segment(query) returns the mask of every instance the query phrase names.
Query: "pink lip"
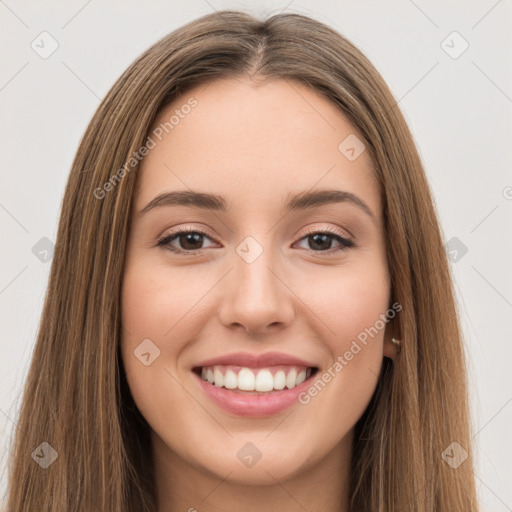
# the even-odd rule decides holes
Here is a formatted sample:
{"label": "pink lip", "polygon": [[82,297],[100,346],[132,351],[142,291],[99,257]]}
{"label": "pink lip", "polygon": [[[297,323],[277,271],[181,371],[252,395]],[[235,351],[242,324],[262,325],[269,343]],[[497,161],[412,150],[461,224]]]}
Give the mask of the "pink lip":
{"label": "pink lip", "polygon": [[194,368],[218,365],[230,365],[257,368],[261,368],[278,365],[290,365],[310,367],[316,367],[316,364],[289,355],[277,352],[268,352],[261,354],[253,354],[240,352],[230,354],[202,361],[196,364]]}
{"label": "pink lip", "polygon": [[255,418],[269,416],[282,412],[293,404],[298,402],[298,395],[311,385],[314,374],[298,386],[292,389],[286,389],[263,395],[248,395],[229,390],[213,385],[208,382],[203,380],[197,373],[193,372],[201,387],[214,403],[226,411],[236,415]]}

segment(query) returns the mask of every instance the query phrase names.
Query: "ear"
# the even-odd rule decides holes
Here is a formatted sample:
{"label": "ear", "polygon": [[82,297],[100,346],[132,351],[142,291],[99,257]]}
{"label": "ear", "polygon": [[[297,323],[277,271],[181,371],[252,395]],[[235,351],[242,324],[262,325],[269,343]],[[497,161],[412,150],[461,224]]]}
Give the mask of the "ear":
{"label": "ear", "polygon": [[399,350],[399,345],[392,341],[394,333],[393,326],[389,324],[386,327],[384,335],[383,356],[394,360],[398,354]]}

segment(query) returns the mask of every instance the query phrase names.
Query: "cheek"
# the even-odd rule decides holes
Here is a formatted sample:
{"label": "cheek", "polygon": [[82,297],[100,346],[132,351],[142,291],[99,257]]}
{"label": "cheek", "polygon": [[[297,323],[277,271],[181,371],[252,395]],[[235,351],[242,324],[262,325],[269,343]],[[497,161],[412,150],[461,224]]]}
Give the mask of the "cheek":
{"label": "cheek", "polygon": [[[389,295],[390,289],[388,276],[383,267],[373,266],[373,270],[338,269],[335,276],[330,279],[322,279],[312,280],[316,285],[310,288],[308,305],[328,328],[321,330],[327,334],[323,340],[331,355],[331,362],[328,367],[319,373],[313,384],[302,398],[302,403],[312,405],[322,424],[331,424],[334,417],[339,420],[333,428],[333,435],[354,424],[364,411],[371,398],[376,386],[383,359],[383,342],[386,325],[385,316],[389,303]],[[321,407],[320,404],[330,404],[330,407]]]}
{"label": "cheek", "polygon": [[[147,265],[136,265],[127,268],[124,275],[122,297],[122,320],[123,330],[129,343],[148,338],[162,342],[170,337],[174,338],[177,331],[181,332],[190,322],[179,321],[186,315],[188,320],[195,302],[204,292],[199,282],[186,273],[178,271],[170,272],[168,267],[158,266],[151,267]],[[144,269],[150,267],[150,271]]]}
{"label": "cheek", "polygon": [[122,326],[121,349],[123,364],[134,396],[152,396],[158,380],[163,378],[165,369],[173,371],[184,344],[189,337],[193,322],[193,306],[200,294],[193,280],[189,281],[193,286],[185,286],[184,277],[178,272],[171,272],[167,269],[141,261],[126,268],[124,273],[121,300],[121,322]]}
{"label": "cheek", "polygon": [[[194,324],[192,320],[194,311],[193,305],[201,295],[198,289],[198,283],[185,277],[182,272],[170,272],[168,267],[164,268],[141,259],[126,267],[123,279],[123,285],[121,297],[121,322],[122,326],[121,347],[123,365],[130,390],[137,407],[145,418],[153,425],[162,420],[162,404],[171,409],[181,407],[179,396],[179,388],[172,377],[176,374],[177,361],[191,335],[190,329]],[[187,282],[193,286],[186,286]]]}
{"label": "cheek", "polygon": [[384,330],[380,316],[386,312],[389,304],[390,287],[388,274],[384,271],[384,267],[374,265],[370,267],[336,269],[333,273],[315,276],[306,284],[302,293],[308,298],[307,303],[310,308],[328,328],[330,334],[329,343],[333,353],[339,353],[348,349],[350,342],[378,322],[379,334],[382,335]]}

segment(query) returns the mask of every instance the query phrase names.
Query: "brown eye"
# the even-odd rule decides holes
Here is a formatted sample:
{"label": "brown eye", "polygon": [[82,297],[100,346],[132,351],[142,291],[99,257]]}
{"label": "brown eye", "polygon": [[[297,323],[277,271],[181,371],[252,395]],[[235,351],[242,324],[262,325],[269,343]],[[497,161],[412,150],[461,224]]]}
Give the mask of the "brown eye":
{"label": "brown eye", "polygon": [[[337,233],[328,230],[324,231],[320,231],[308,234],[300,240],[306,240],[308,246],[306,249],[316,252],[335,252],[349,248],[354,246],[355,244],[351,241]],[[333,241],[338,242],[340,248],[332,250],[332,245]]]}
{"label": "brown eye", "polygon": [[[194,253],[201,249],[205,239],[211,239],[206,233],[196,229],[183,229],[181,230],[177,230],[166,235],[158,241],[157,246],[161,246],[166,248],[169,250],[180,253]],[[171,244],[177,242],[178,247]]]}

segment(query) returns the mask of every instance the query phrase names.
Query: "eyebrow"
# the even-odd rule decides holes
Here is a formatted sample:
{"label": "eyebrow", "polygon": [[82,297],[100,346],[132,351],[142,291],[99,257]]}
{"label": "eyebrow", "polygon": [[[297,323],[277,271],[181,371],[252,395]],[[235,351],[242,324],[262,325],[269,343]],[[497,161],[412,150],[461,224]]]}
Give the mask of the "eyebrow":
{"label": "eyebrow", "polygon": [[[358,207],[374,220],[375,218],[374,214],[365,202],[355,194],[346,191],[331,189],[305,191],[295,195],[288,194],[286,198],[287,202],[284,208],[288,211],[304,210],[319,207],[324,205],[340,203],[350,203]],[[168,192],[160,194],[151,200],[139,213],[139,215],[144,214],[155,208],[165,206],[175,206],[179,205],[224,212],[228,211],[228,203],[223,197],[218,195],[198,192],[190,190],[178,191]]]}

